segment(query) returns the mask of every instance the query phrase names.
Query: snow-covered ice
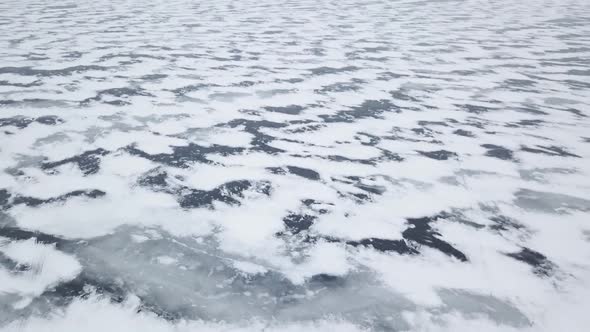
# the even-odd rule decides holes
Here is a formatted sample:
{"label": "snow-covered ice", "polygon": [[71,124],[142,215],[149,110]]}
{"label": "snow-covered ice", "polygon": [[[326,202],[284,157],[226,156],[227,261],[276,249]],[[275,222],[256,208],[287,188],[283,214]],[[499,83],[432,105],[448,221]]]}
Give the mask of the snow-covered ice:
{"label": "snow-covered ice", "polygon": [[325,0],[96,0],[92,1],[5,0],[0,3],[0,331],[587,331],[590,324],[590,145],[590,1],[580,0]]}

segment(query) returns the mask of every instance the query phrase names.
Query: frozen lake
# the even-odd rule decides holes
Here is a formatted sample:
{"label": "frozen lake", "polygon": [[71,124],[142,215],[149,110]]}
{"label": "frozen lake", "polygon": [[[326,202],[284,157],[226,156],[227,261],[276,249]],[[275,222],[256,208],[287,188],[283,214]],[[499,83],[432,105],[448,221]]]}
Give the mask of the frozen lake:
{"label": "frozen lake", "polygon": [[590,316],[590,0],[508,0],[339,0],[200,0],[96,0],[92,1],[2,0],[0,10],[0,331],[531,331],[588,331]]}

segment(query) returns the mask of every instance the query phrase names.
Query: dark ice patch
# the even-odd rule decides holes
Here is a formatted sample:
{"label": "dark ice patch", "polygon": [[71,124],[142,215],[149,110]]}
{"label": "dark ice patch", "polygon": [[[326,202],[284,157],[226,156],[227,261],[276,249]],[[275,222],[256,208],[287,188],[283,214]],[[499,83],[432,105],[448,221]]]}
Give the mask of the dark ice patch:
{"label": "dark ice patch", "polygon": [[148,81],[158,81],[168,77],[168,75],[164,74],[148,74],[140,77],[141,80]]}
{"label": "dark ice patch", "polygon": [[459,130],[456,130],[452,133],[460,136],[469,137],[475,137],[475,135],[470,131],[465,130],[461,129],[457,129]]}
{"label": "dark ice patch", "polygon": [[158,163],[180,168],[188,168],[193,163],[204,163],[209,164],[213,162],[206,157],[211,154],[224,156],[235,155],[241,153],[246,149],[242,148],[219,145],[203,146],[192,143],[190,143],[186,146],[172,146],[173,153],[149,154],[139,149],[134,145],[126,147],[125,150],[132,155],[138,156]]}
{"label": "dark ice patch", "polygon": [[399,254],[418,254],[419,252],[414,248],[408,245],[406,241],[402,239],[398,240],[394,240],[377,238],[369,238],[358,241],[347,241],[346,244],[356,247],[360,246],[367,247],[371,247],[378,251],[385,252],[395,252]]}
{"label": "dark ice patch", "polygon": [[562,82],[566,84],[573,89],[578,90],[585,90],[590,89],[590,83],[586,82],[588,81],[570,80],[563,80]]}
{"label": "dark ice patch", "polygon": [[75,190],[59,196],[43,199],[29,196],[13,195],[6,189],[0,189],[0,210],[8,209],[21,204],[31,207],[37,207],[44,204],[49,204],[59,202],[64,202],[73,197],[83,197],[95,199],[106,195],[106,193],[100,190],[95,189],[93,190]]}
{"label": "dark ice patch", "polygon": [[568,76],[569,75],[577,75],[586,77],[590,76],[590,69],[582,69],[584,70],[578,69],[571,69],[567,71]]}
{"label": "dark ice patch", "polygon": [[150,171],[143,175],[138,179],[138,183],[142,186],[151,188],[152,190],[161,191],[166,191],[168,188],[168,184],[167,180],[168,176],[167,172],[159,168],[157,168]]}
{"label": "dark ice patch", "polygon": [[267,167],[266,170],[273,174],[279,175],[283,175],[287,174],[287,172],[284,168],[280,167]]}
{"label": "dark ice patch", "polygon": [[234,128],[242,126],[244,127],[244,131],[254,136],[251,142],[253,151],[260,151],[271,154],[281,153],[286,151],[267,145],[276,139],[276,138],[262,132],[261,128],[271,128],[276,129],[285,127],[289,124],[263,120],[236,119],[227,123],[218,125],[220,127],[227,127]]}
{"label": "dark ice patch", "polygon": [[345,197],[347,197],[348,196],[354,199],[358,203],[363,203],[372,201],[372,199],[370,195],[363,193],[353,192],[349,192],[346,194],[340,192],[338,193]]}
{"label": "dark ice patch", "polygon": [[427,128],[428,127],[424,127],[422,128],[412,128],[411,131],[415,134],[419,136],[427,137],[432,138],[436,132],[431,129]]}
{"label": "dark ice patch", "polygon": [[65,122],[64,120],[54,115],[48,115],[46,116],[42,116],[35,119],[36,122],[46,125],[56,125]]}
{"label": "dark ice patch", "polygon": [[581,158],[581,156],[571,153],[565,150],[565,148],[557,146],[546,146],[536,145],[536,148],[529,147],[525,146],[522,146],[521,149],[523,151],[532,153],[543,154],[552,156],[571,157]]}
{"label": "dark ice patch", "polygon": [[583,118],[589,117],[581,111],[577,109],[573,108],[566,108],[568,109],[563,109],[563,111],[573,114],[580,117],[585,117]]}
{"label": "dark ice patch", "polygon": [[241,81],[237,83],[232,84],[232,86],[243,87],[251,87],[259,83],[261,83],[261,81],[256,82],[247,80],[243,81]]}
{"label": "dark ice patch", "polygon": [[466,104],[462,105],[455,105],[457,106],[461,109],[469,113],[480,114],[486,113],[493,110],[497,110],[498,109],[478,105]]}
{"label": "dark ice patch", "polygon": [[318,214],[322,215],[328,213],[334,205],[333,203],[326,202],[320,201],[313,199],[305,199],[301,201],[303,205]]}
{"label": "dark ice patch", "polygon": [[432,217],[412,218],[407,219],[408,224],[412,227],[406,229],[402,234],[403,238],[411,242],[427,246],[440,251],[463,262],[469,261],[466,255],[454,247],[449,243],[439,238],[441,234],[433,229],[429,224],[441,218],[446,218],[449,216],[443,213]]}
{"label": "dark ice patch", "polygon": [[422,142],[431,144],[442,145],[443,143],[442,141],[434,139],[435,134],[441,134],[441,132],[436,131],[429,128],[428,127],[407,129],[403,129],[399,127],[394,127],[391,132],[393,134],[384,136],[380,136],[380,139],[388,140],[412,142],[413,143]]}
{"label": "dark ice patch", "polygon": [[377,80],[386,81],[393,80],[391,79],[396,79],[404,77],[408,77],[410,75],[404,74],[400,74],[392,72],[386,71],[387,72],[382,72],[378,74]]}
{"label": "dark ice patch", "polygon": [[381,195],[386,191],[386,187],[378,185],[370,184],[373,179],[369,178],[363,178],[356,176],[347,176],[343,178],[339,178],[333,177],[331,179],[332,181],[344,183],[353,185],[353,186],[362,190],[370,194]]}
{"label": "dark ice patch", "polygon": [[55,245],[57,249],[60,249],[66,245],[69,241],[65,239],[56,236],[41,232],[22,229],[11,225],[7,225],[5,226],[0,226],[0,236],[7,238],[13,241],[19,241],[28,240],[34,238],[38,243]]}
{"label": "dark ice patch", "polygon": [[489,218],[489,219],[494,222],[494,224],[489,226],[490,229],[498,231],[508,231],[516,229],[523,229],[524,227],[525,226],[519,223],[515,220],[511,218],[505,216],[499,215],[500,216],[496,216]]}
{"label": "dark ice patch", "polygon": [[100,148],[88,151],[87,151],[79,155],[58,161],[52,162],[45,162],[41,164],[41,169],[47,170],[55,168],[69,163],[73,163],[77,164],[78,168],[86,175],[94,174],[98,172],[100,168],[100,157],[108,154],[110,152]]}
{"label": "dark ice patch", "polygon": [[548,113],[540,110],[538,105],[525,105],[525,106],[517,107],[513,107],[514,111],[518,112],[531,114],[538,115],[548,115]]}
{"label": "dark ice patch", "polygon": [[352,107],[350,110],[337,111],[336,114],[325,114],[319,115],[326,123],[341,122],[345,122],[350,123],[356,121],[354,120],[369,118],[381,118],[381,114],[385,112],[400,112],[400,108],[390,101],[385,99],[379,100],[365,100],[361,105]]}
{"label": "dark ice patch", "polygon": [[291,115],[297,115],[301,113],[305,108],[303,106],[297,105],[291,105],[287,106],[279,107],[274,107],[268,106],[264,107],[265,110],[271,112],[286,114]]}
{"label": "dark ice patch", "polygon": [[363,132],[358,132],[354,137],[356,140],[360,141],[362,145],[370,146],[374,146],[378,144],[381,140],[381,138],[377,136],[373,135]]}
{"label": "dark ice patch", "polygon": [[101,96],[107,95],[117,97],[141,96],[153,96],[142,88],[138,87],[124,87],[122,88],[113,88],[102,90],[98,92],[98,97],[103,97]]}
{"label": "dark ice patch", "polygon": [[537,119],[524,119],[526,120],[521,120],[515,123],[510,123],[506,124],[506,127],[518,128],[519,127],[537,127],[544,123],[545,121]]}
{"label": "dark ice patch", "polygon": [[115,53],[107,54],[102,56],[97,60],[100,62],[104,62],[102,61],[118,58],[139,59],[145,58],[147,59],[151,59],[162,60],[166,58],[159,56],[152,55],[148,54],[134,53],[129,52],[131,53]]}
{"label": "dark ice patch", "polygon": [[4,99],[0,100],[0,106],[14,105],[19,104],[19,101],[14,100],[10,99]]}
{"label": "dark ice patch", "polygon": [[467,126],[473,127],[484,130],[486,127],[487,121],[481,119],[475,118],[468,118],[466,121],[462,122],[458,122],[456,123],[461,124]]}
{"label": "dark ice patch", "polygon": [[512,160],[513,158],[513,152],[510,150],[504,147],[496,145],[490,144],[482,144],[484,145],[480,145],[488,150],[485,154],[487,156],[497,158],[503,160]]}
{"label": "dark ice patch", "polygon": [[287,166],[287,170],[292,174],[300,176],[306,178],[310,180],[316,180],[314,181],[320,180],[320,176],[319,173],[310,169],[294,166]]}
{"label": "dark ice patch", "polygon": [[117,106],[128,105],[131,103],[122,99],[115,100],[103,101],[103,96],[110,96],[118,98],[126,98],[136,96],[146,96],[153,97],[152,94],[139,87],[124,87],[122,88],[115,88],[107,89],[99,91],[95,97],[88,98],[80,102],[81,105],[85,105],[93,101],[101,101],[105,103]]}
{"label": "dark ice patch", "polygon": [[340,287],[344,286],[346,282],[345,278],[338,276],[323,273],[321,274],[315,274],[307,281],[310,287],[311,288],[315,288],[315,284],[322,287]]}
{"label": "dark ice patch", "polygon": [[4,208],[9,206],[10,198],[11,200],[12,194],[6,189],[0,189],[0,209],[4,209]]}
{"label": "dark ice patch", "polygon": [[245,197],[244,193],[247,191],[253,191],[267,196],[270,195],[271,185],[269,181],[263,181],[255,182],[247,180],[242,180],[230,181],[210,190],[204,190],[192,188],[168,180],[169,176],[167,172],[159,168],[156,168],[141,176],[138,181],[139,185],[149,188],[155,191],[164,192],[176,196],[180,206],[187,209],[194,208],[213,208],[216,201],[230,205],[240,205],[240,199]]}
{"label": "dark ice patch", "polygon": [[32,123],[35,122],[46,125],[55,125],[60,124],[64,122],[64,120],[54,115],[46,115],[48,116],[43,116],[36,118],[21,116],[17,116],[9,118],[0,118],[0,127],[13,126],[19,129],[23,129],[27,127]]}
{"label": "dark ice patch", "polygon": [[44,204],[49,204],[59,202],[64,202],[73,197],[84,197],[93,199],[105,196],[106,194],[105,192],[100,190],[95,189],[93,190],[76,190],[59,196],[46,199],[41,199],[33,197],[25,196],[15,196],[12,202],[12,206],[23,204],[27,206],[33,207],[37,207]]}
{"label": "dark ice patch", "polygon": [[79,7],[75,4],[64,4],[66,5],[62,5],[46,6],[47,9],[54,10],[58,11],[56,10],[71,9]]}
{"label": "dark ice patch", "polygon": [[381,195],[386,191],[385,187],[382,186],[370,185],[360,182],[355,184],[355,188],[356,187],[362,190],[371,194],[380,195]]}
{"label": "dark ice patch", "polygon": [[338,68],[334,67],[329,67],[323,66],[325,67],[321,67],[310,69],[312,75],[319,75],[336,74],[346,72],[350,72],[359,70],[361,68],[354,66],[347,66]]}
{"label": "dark ice patch", "polygon": [[544,123],[545,123],[545,121],[536,119],[532,119],[530,120],[521,120],[516,123],[517,124],[521,126],[529,126],[536,127]]}
{"label": "dark ice patch", "polygon": [[523,247],[521,251],[513,253],[507,253],[506,255],[517,260],[525,263],[529,265],[533,268],[533,272],[537,275],[543,277],[551,275],[555,267],[555,265],[547,259],[547,257],[542,254],[538,252],[525,247]]}
{"label": "dark ice patch", "polygon": [[70,107],[75,105],[73,102],[65,100],[54,99],[32,98],[25,98],[20,100],[4,99],[0,99],[0,106],[4,105],[8,105],[18,107],[31,107],[40,109],[44,109],[52,107],[54,108],[61,107]]}
{"label": "dark ice patch", "polygon": [[202,83],[198,83],[200,84],[194,84],[171,90],[170,91],[174,93],[177,96],[183,96],[188,93],[218,86],[216,85]]}
{"label": "dark ice patch", "polygon": [[237,180],[235,181],[227,182],[211,190],[203,190],[186,188],[180,189],[179,205],[184,208],[198,208],[205,207],[212,208],[214,202],[221,202],[230,205],[240,205],[239,198],[244,198],[244,193],[249,190],[252,190],[267,196],[270,195],[271,186],[269,182],[263,181],[257,183],[246,180]]}
{"label": "dark ice patch", "polygon": [[289,83],[293,84],[296,83],[300,83],[304,81],[304,79],[300,78],[290,78],[288,79],[275,79],[274,82],[279,83]]}
{"label": "dark ice patch", "polygon": [[536,81],[523,79],[507,79],[504,81],[504,85],[510,88],[530,88],[534,87],[537,83]]}
{"label": "dark ice patch", "polygon": [[[8,271],[8,273],[12,274],[16,274],[28,271],[32,269],[31,265],[27,263],[21,263],[16,261],[4,254],[4,253],[0,252],[0,267],[4,267],[4,269]],[[4,293],[0,295],[1,300]],[[2,305],[0,305],[0,308],[2,308]],[[0,320],[1,322],[1,315]]]}
{"label": "dark ice patch", "polygon": [[361,89],[361,87],[358,83],[348,82],[338,82],[340,83],[335,83],[324,86],[323,87],[319,89],[315,89],[314,92],[318,94],[323,94],[337,92],[342,92],[357,91]]}
{"label": "dark ice patch", "polygon": [[315,123],[317,124],[310,124],[296,128],[292,129],[286,129],[285,132],[288,133],[300,133],[316,131],[322,128],[326,127],[326,125],[324,124],[319,124]]}
{"label": "dark ice patch", "polygon": [[449,151],[445,150],[438,150],[436,151],[416,151],[420,154],[424,156],[432,159],[439,160],[458,159],[458,155],[454,152]]}
{"label": "dark ice patch", "polygon": [[418,121],[418,125],[425,127],[428,126],[441,126],[446,127],[450,126],[445,122],[441,121],[432,121],[420,120],[422,121]]}
{"label": "dark ice patch", "polygon": [[288,230],[293,234],[297,234],[301,232],[309,229],[313,224],[317,217],[312,215],[306,214],[302,214],[292,213],[283,218],[283,222]]}
{"label": "dark ice patch", "polygon": [[43,85],[42,80],[36,80],[30,83],[21,83],[11,82],[4,80],[0,80],[0,86],[7,86],[23,88],[27,88],[39,86]]}
{"label": "dark ice patch", "polygon": [[69,52],[64,52],[62,53],[62,57],[68,59],[77,59],[81,58],[84,54],[84,53],[76,51],[73,51]]}
{"label": "dark ice patch", "polygon": [[338,162],[349,162],[362,164],[367,165],[376,165],[380,162],[385,161],[393,161],[400,162],[405,159],[397,154],[385,149],[378,148],[381,152],[380,156],[372,158],[366,159],[358,159],[350,158],[338,155],[321,156],[317,156],[318,158],[327,159],[331,161]]}
{"label": "dark ice patch", "polygon": [[420,102],[420,100],[405,93],[405,90],[401,89],[400,90],[390,91],[389,92],[389,93],[393,99],[398,100],[415,102],[416,103]]}
{"label": "dark ice patch", "polygon": [[331,155],[326,157],[328,160],[336,162],[350,162],[363,164],[370,165],[375,165],[375,163],[373,160],[365,159],[354,159],[342,156],[336,155]]}

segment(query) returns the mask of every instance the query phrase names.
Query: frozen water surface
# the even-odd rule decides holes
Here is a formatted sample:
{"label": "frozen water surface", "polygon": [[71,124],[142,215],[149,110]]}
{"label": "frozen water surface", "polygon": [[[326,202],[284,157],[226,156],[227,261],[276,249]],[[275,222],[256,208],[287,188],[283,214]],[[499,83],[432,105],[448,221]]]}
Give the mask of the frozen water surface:
{"label": "frozen water surface", "polygon": [[395,1],[227,0],[124,0],[63,1],[5,0],[0,3],[0,329],[4,331],[587,331],[590,319],[590,2],[583,0]]}

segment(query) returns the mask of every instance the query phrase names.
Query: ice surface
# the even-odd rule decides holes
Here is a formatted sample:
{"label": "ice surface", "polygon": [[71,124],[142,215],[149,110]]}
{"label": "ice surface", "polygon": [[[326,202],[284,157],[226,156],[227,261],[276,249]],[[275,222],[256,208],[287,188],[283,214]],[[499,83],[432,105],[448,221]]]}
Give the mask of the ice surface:
{"label": "ice surface", "polygon": [[4,0],[0,6],[0,331],[330,331],[586,331],[590,323],[590,127],[590,2],[582,0],[551,1],[469,0],[218,1],[100,0],[91,1]]}

